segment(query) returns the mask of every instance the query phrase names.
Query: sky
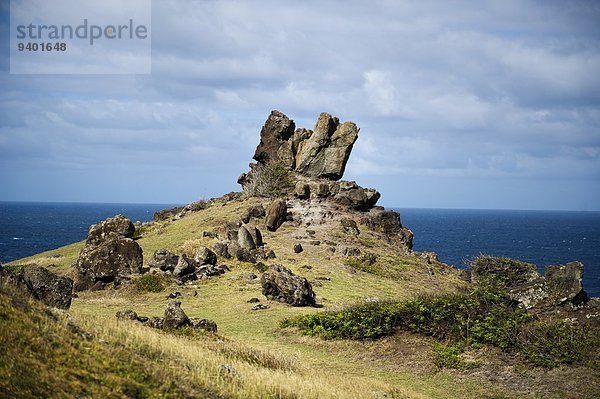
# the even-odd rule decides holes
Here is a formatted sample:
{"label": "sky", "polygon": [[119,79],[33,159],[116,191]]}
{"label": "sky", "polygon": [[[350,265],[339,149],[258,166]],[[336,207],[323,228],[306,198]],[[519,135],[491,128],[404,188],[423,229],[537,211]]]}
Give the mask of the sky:
{"label": "sky", "polygon": [[600,1],[417,1],[270,1],[169,0],[152,2],[151,74],[93,75],[9,74],[9,1],[0,0],[0,201],[187,203],[242,189],[235,183],[239,174],[248,170],[261,127],[272,109],[280,110],[302,127],[312,128],[321,111],[355,122],[361,128],[343,178],[381,191],[380,204],[390,207],[512,209],[600,210]]}

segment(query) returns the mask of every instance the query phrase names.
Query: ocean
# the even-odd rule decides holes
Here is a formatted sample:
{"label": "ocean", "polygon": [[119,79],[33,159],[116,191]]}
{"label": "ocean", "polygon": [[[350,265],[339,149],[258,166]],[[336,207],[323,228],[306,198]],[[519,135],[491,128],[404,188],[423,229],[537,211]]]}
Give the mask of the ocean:
{"label": "ocean", "polygon": [[49,203],[27,202],[0,202],[0,262],[4,263],[53,249],[85,239],[91,225],[120,213],[134,221],[151,221],[155,211],[176,206],[169,204],[130,204],[98,203]]}
{"label": "ocean", "polygon": [[[536,264],[541,273],[545,265],[560,264],[576,260],[585,264],[584,287],[590,296],[600,296],[600,212],[483,210],[429,209],[400,209],[402,224],[414,232],[414,251],[434,251],[442,262],[465,268],[469,260],[480,254],[509,257]],[[85,239],[90,225],[120,213],[134,221],[150,221],[155,211],[176,206],[172,204],[120,204],[64,203],[0,202],[0,262],[4,263]]]}
{"label": "ocean", "polygon": [[401,209],[394,209],[401,213],[402,224],[413,231],[414,235],[413,247],[414,251],[429,251],[436,252],[440,260],[460,268],[465,268],[471,259],[481,254],[507,257],[535,264],[541,274],[545,266],[565,263],[577,260],[584,264],[584,288],[590,296],[600,296],[600,212],[552,211],[485,210],[433,209]]}

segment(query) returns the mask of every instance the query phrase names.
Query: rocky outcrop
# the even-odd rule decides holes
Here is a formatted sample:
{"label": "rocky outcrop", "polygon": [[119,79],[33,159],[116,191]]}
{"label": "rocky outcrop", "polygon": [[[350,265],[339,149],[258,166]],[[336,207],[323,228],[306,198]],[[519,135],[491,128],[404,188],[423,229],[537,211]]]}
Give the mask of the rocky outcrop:
{"label": "rocky outcrop", "polygon": [[286,201],[281,199],[277,199],[271,203],[268,207],[266,211],[266,224],[267,230],[272,231],[276,231],[285,221],[287,217],[287,206]]}
{"label": "rocky outcrop", "polygon": [[353,122],[340,123],[338,117],[332,117],[329,113],[322,112],[319,117],[312,133],[306,139],[301,141],[297,144],[296,165],[296,170],[302,174],[312,177],[322,178],[334,180],[339,180],[343,175],[353,145],[357,139],[359,130]]}
{"label": "rocky outcrop", "polygon": [[[294,136],[295,126],[294,122],[281,112],[274,110],[269,116],[261,130],[260,137],[260,142],[256,149],[253,159],[264,164],[280,159],[280,154],[282,159],[291,158],[292,148],[287,149],[291,144],[290,139]],[[294,168],[291,164],[290,167]]]}
{"label": "rocky outcrop", "polygon": [[95,285],[114,281],[119,276],[124,276],[141,273],[143,264],[143,255],[141,247],[132,239],[135,229],[131,221],[120,214],[113,218],[109,218],[104,221],[90,227],[85,247],[80,252],[79,257],[75,265],[76,277],[75,290],[88,289]]}
{"label": "rocky outcrop", "polygon": [[32,297],[48,306],[63,309],[70,309],[73,287],[73,281],[69,278],[60,276],[43,267],[36,265],[28,265],[20,269],[10,270],[0,267],[0,279],[3,283],[11,285],[17,290]]}
{"label": "rocky outcrop", "polygon": [[388,211],[378,207],[371,210],[362,218],[361,223],[370,229],[381,234],[382,237],[388,242],[399,246],[407,250],[412,250],[413,242],[413,232],[402,226],[399,213],[394,211]]}
{"label": "rocky outcrop", "polygon": [[140,316],[134,311],[129,309],[116,312],[116,318],[123,320],[130,320],[139,322],[149,327],[166,330],[173,330],[187,327],[204,330],[215,333],[217,332],[217,323],[212,320],[204,319],[189,318],[181,307],[181,301],[171,299],[168,303],[164,313],[164,317],[150,317]]}
{"label": "rocky outcrop", "polygon": [[265,209],[262,204],[258,205],[252,206],[248,208],[242,217],[242,221],[245,225],[246,224],[250,222],[252,218],[261,218],[266,216],[266,212]]}
{"label": "rocky outcrop", "polygon": [[[189,258],[185,255],[179,256],[179,260],[173,271],[173,276],[178,278],[182,278],[190,275],[194,273],[196,268],[194,260]],[[197,277],[195,278],[190,278],[195,280]]]}
{"label": "rocky outcrop", "polygon": [[173,271],[179,260],[179,256],[163,248],[158,250],[154,252],[152,259],[148,263],[150,267],[157,268],[163,271]]}
{"label": "rocky outcrop", "polygon": [[580,262],[571,262],[564,265],[554,265],[545,267],[545,275],[541,276],[537,271],[535,265],[511,259],[488,256],[480,256],[471,263],[471,282],[484,282],[489,279],[501,284],[507,291],[510,298],[524,308],[534,312],[555,310],[560,308],[564,313],[584,307],[589,300],[582,283],[584,267]]}
{"label": "rocky outcrop", "polygon": [[355,236],[358,236],[360,233],[359,229],[355,220],[345,217],[340,220],[340,221],[343,231],[347,234]]}
{"label": "rocky outcrop", "polygon": [[315,294],[310,283],[306,279],[293,274],[290,270],[280,265],[273,265],[261,277],[262,293],[269,299],[289,304],[293,306],[316,306]]}
{"label": "rocky outcrop", "polygon": [[553,265],[545,267],[544,275],[550,288],[554,293],[556,303],[561,304],[569,301],[577,305],[588,301],[588,297],[583,288],[583,279],[584,265],[579,262],[571,262],[564,265]]}
{"label": "rocky outcrop", "polygon": [[[267,164],[274,161],[280,161],[289,169],[309,177],[333,180],[338,180],[342,177],[353,146],[358,137],[359,128],[352,122],[340,123],[339,119],[325,112],[321,113],[312,131],[302,128],[296,129],[293,121],[279,111],[272,111],[261,130],[260,141],[253,158],[260,164]],[[246,176],[237,180],[243,185]]]}

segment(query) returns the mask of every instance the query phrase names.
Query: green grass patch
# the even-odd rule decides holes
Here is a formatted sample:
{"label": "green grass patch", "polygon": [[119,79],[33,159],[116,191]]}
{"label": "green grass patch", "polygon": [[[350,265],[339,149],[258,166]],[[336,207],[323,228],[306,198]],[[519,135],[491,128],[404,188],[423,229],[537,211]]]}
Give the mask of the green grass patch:
{"label": "green grass patch", "polygon": [[480,367],[479,362],[464,360],[461,357],[465,349],[464,343],[462,342],[447,344],[436,342],[433,347],[434,362],[438,368],[450,368],[465,371]]}

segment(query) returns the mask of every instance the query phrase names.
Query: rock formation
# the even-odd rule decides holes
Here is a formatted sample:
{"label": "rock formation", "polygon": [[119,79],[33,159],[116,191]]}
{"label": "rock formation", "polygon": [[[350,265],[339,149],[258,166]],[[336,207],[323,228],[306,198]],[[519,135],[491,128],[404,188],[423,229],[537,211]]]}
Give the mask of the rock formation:
{"label": "rock formation", "polygon": [[272,265],[261,277],[262,293],[269,299],[289,304],[293,306],[315,306],[316,302],[315,295],[311,285],[306,278],[300,277],[294,274],[288,269],[280,265]]}
{"label": "rock formation", "polygon": [[266,211],[266,226],[269,231],[275,231],[285,222],[287,215],[287,207],[286,200],[278,199],[269,205]]}
{"label": "rock formation", "polygon": [[9,284],[22,293],[29,295],[35,299],[40,301],[48,306],[63,309],[70,309],[73,287],[73,281],[69,278],[57,275],[45,268],[37,265],[28,265],[22,268],[11,270],[0,267],[0,281]]}
{"label": "rock formation", "polygon": [[215,333],[217,332],[217,324],[213,320],[192,318],[188,317],[181,307],[181,301],[177,300],[170,300],[164,312],[164,317],[150,317],[140,316],[134,311],[130,309],[123,310],[116,312],[115,316],[121,320],[127,320],[136,321],[153,328],[167,330],[181,329],[187,327],[204,330]]}
{"label": "rock formation", "polygon": [[80,252],[79,257],[75,265],[76,277],[75,290],[89,289],[96,284],[102,284],[114,281],[117,277],[140,273],[143,265],[143,255],[141,247],[132,239],[135,229],[130,220],[121,215],[116,216],[91,226],[86,241],[86,245]]}
{"label": "rock formation", "polygon": [[163,271],[173,271],[179,260],[179,256],[170,252],[166,249],[162,248],[154,252],[152,259],[148,263],[151,268],[157,268]]}
{"label": "rock formation", "polygon": [[[260,142],[253,157],[258,163],[263,165],[279,161],[289,169],[309,178],[331,180],[338,180],[342,177],[353,146],[358,137],[359,128],[352,122],[340,123],[339,119],[324,112],[320,114],[313,130],[309,130],[302,128],[296,129],[293,121],[279,111],[272,111],[261,130],[260,137]],[[243,174],[237,181],[242,184],[249,179],[248,175]]]}

